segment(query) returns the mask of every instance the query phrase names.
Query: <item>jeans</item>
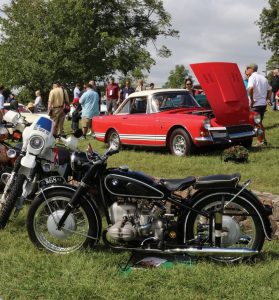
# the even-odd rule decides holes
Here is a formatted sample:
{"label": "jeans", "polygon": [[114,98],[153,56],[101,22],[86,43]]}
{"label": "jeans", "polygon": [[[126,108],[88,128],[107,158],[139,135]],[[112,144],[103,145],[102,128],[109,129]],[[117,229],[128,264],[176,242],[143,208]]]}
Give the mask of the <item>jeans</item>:
{"label": "jeans", "polygon": [[273,110],[278,110],[278,106],[277,101],[275,97],[276,97],[276,92],[272,92],[272,96]]}

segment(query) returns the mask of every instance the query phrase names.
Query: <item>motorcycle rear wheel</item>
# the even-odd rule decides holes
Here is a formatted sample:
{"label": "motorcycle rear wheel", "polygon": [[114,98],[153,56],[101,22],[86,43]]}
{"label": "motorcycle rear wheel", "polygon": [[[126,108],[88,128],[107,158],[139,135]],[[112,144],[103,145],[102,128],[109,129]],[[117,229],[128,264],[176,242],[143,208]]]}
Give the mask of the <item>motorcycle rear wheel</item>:
{"label": "motorcycle rear wheel", "polygon": [[[260,218],[256,211],[249,201],[240,195],[230,203],[227,202],[233,197],[233,193],[217,192],[206,195],[202,198],[195,207],[196,210],[209,212],[221,207],[223,200],[225,205],[224,212],[222,219],[222,230],[221,247],[230,248],[242,248],[251,249],[259,251],[261,250],[265,239],[265,236]],[[201,239],[203,240],[204,245],[209,246],[208,240],[209,234],[209,219],[193,211],[191,211],[186,219],[186,240]],[[226,257],[212,256],[211,259],[221,262],[235,262],[243,260],[243,257]],[[213,244],[214,242],[214,234],[213,235]],[[214,231],[214,224],[212,230]]]}
{"label": "motorcycle rear wheel", "polygon": [[82,201],[79,207],[72,211],[66,220],[61,230],[57,230],[57,224],[64,212],[66,206],[72,198],[74,191],[65,189],[61,190],[53,189],[44,193],[44,196],[41,194],[33,201],[28,212],[27,219],[27,229],[30,240],[40,249],[44,249],[50,252],[62,254],[73,252],[88,247],[93,247],[99,238],[100,226],[100,218],[93,204],[88,201]]}
{"label": "motorcycle rear wheel", "polygon": [[0,229],[4,229],[7,224],[8,221],[18,198],[19,198],[22,193],[22,189],[25,179],[26,179],[24,175],[20,174],[19,173],[15,179],[11,189],[7,194],[5,198],[4,202],[0,207]]}

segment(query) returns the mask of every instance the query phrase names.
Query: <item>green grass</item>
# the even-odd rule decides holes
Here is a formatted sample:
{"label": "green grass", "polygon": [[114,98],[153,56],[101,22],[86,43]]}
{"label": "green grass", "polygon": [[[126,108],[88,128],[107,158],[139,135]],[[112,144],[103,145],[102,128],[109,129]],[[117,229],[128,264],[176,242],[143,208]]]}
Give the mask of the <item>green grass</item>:
{"label": "green grass", "polygon": [[[32,245],[27,236],[25,225],[26,207],[16,220],[11,221],[6,229],[0,233],[0,298],[7,299],[141,299],[273,299],[279,299],[279,241],[266,242],[262,254],[255,263],[249,263],[234,265],[222,265],[206,260],[198,260],[190,266],[182,264],[176,264],[170,269],[161,268],[133,271],[126,276],[118,271],[118,265],[126,261],[129,257],[129,252],[115,253],[98,245],[95,251],[79,252],[61,256],[39,251]],[[109,166],[129,165],[131,169],[140,170],[157,177],[173,178],[185,177],[191,175],[201,176],[216,173],[226,173],[241,172],[243,181],[251,177],[253,189],[279,194],[278,176],[279,120],[279,112],[268,111],[264,122],[267,128],[266,133],[270,146],[259,151],[250,150],[249,163],[243,164],[225,163],[221,161],[220,150],[204,152],[193,156],[180,158],[158,151],[134,150],[124,150],[109,159]],[[90,139],[95,149],[101,152],[105,151],[105,145]],[[84,148],[87,142],[82,141],[80,146]]]}

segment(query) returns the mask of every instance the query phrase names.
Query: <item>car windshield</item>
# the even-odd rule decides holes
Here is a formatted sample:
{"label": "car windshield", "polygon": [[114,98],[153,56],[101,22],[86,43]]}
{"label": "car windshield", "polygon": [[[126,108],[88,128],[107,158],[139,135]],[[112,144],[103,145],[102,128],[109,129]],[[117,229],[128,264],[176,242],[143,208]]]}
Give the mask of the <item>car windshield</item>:
{"label": "car windshield", "polygon": [[180,92],[175,92],[161,93],[153,95],[152,99],[151,100],[151,111],[154,112],[158,112],[163,110],[179,108],[185,108],[200,107],[200,106],[197,102],[193,96],[186,91],[182,91]]}

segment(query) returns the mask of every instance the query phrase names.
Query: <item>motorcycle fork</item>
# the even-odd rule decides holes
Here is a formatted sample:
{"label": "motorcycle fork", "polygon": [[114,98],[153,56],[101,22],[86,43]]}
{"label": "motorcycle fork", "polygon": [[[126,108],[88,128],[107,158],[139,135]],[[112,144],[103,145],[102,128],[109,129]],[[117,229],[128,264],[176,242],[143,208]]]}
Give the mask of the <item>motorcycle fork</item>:
{"label": "motorcycle fork", "polygon": [[80,203],[81,199],[81,195],[85,194],[86,191],[90,185],[91,180],[91,177],[96,177],[96,171],[98,170],[94,170],[99,166],[95,165],[92,165],[88,172],[85,175],[82,179],[79,186],[75,192],[72,198],[65,208],[65,211],[61,218],[57,224],[57,229],[60,231],[63,226],[65,221],[73,209]]}

